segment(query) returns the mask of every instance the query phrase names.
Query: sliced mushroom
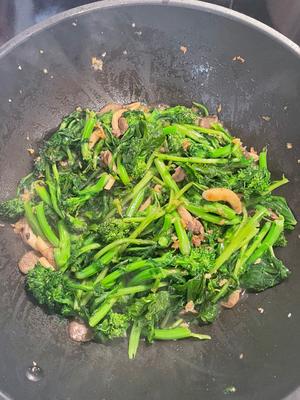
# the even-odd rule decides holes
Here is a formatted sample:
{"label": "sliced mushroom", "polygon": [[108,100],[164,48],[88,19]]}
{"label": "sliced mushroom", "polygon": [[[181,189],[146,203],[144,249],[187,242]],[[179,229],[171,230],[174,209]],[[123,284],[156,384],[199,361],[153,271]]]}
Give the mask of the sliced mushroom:
{"label": "sliced mushroom", "polygon": [[34,251],[32,250],[25,253],[20,260],[18,264],[19,269],[23,274],[27,274],[29,271],[33,269],[39,260],[39,255]]}
{"label": "sliced mushroom", "polygon": [[75,320],[73,320],[69,322],[68,327],[68,333],[71,340],[78,342],[86,342],[92,340],[93,336],[93,332],[92,331],[84,322]]}
{"label": "sliced mushroom", "polygon": [[127,109],[131,111],[139,109],[141,107],[141,103],[139,102],[135,102],[131,103],[125,106],[126,108]]}
{"label": "sliced mushroom", "polygon": [[177,210],[181,218],[181,220],[185,228],[194,234],[199,235],[201,235],[203,239],[204,237],[204,228],[200,221],[195,218],[190,214],[188,210],[186,210],[183,206],[179,206]]}
{"label": "sliced mushroom", "polygon": [[40,237],[37,237],[36,242],[36,250],[40,252],[49,262],[51,265],[55,266],[54,252],[53,248],[50,243],[49,243],[45,241]]}
{"label": "sliced mushroom", "polygon": [[40,257],[39,260],[40,263],[44,268],[49,269],[54,271],[55,269],[55,267],[47,260],[48,259],[44,257]]}
{"label": "sliced mushroom", "polygon": [[184,139],[182,143],[182,147],[184,151],[187,151],[191,145],[191,143],[188,139]]}
{"label": "sliced mushroom", "polygon": [[100,155],[101,159],[101,160],[103,163],[105,165],[109,167],[111,166],[112,162],[113,159],[112,154],[109,150],[104,150],[106,151],[102,151]]}
{"label": "sliced mushroom", "polygon": [[126,132],[129,126],[125,117],[120,117],[122,118],[119,118],[118,124],[119,128],[123,135]]}
{"label": "sliced mushroom", "polygon": [[199,126],[203,127],[204,128],[210,129],[214,123],[215,124],[219,122],[219,121],[218,117],[215,115],[211,115],[213,116],[209,116],[201,118],[199,122]]}
{"label": "sliced mushroom", "polygon": [[122,108],[123,106],[119,104],[115,103],[109,103],[99,110],[99,114],[102,115],[108,112],[114,112]]}
{"label": "sliced mushroom", "polygon": [[42,238],[35,235],[27,222],[25,218],[20,219],[14,226],[14,232],[20,235],[23,241],[33,249],[41,253],[53,266],[55,263],[53,251],[53,247],[47,242],[42,239]]}
{"label": "sliced mushroom", "polygon": [[226,301],[220,303],[224,308],[228,308],[229,309],[234,307],[238,302],[240,298],[241,289],[240,289],[233,291],[228,297]]}
{"label": "sliced mushroom", "polygon": [[193,235],[192,238],[192,243],[195,247],[199,247],[204,239],[204,236],[202,235]]}
{"label": "sliced mushroom", "polygon": [[180,166],[176,168],[174,173],[172,174],[172,178],[173,178],[175,182],[182,182],[186,177],[186,175],[183,169]]}
{"label": "sliced mushroom", "polygon": [[202,196],[205,200],[210,201],[223,201],[229,203],[232,208],[233,208],[238,215],[242,212],[242,204],[240,199],[237,194],[232,191],[232,190],[225,188],[213,188],[211,189],[205,190],[202,194]]}
{"label": "sliced mushroom", "polygon": [[108,181],[104,187],[105,190],[110,190],[113,186],[115,182],[115,178],[112,176],[110,176],[108,180]]}
{"label": "sliced mushroom", "polygon": [[149,196],[142,204],[139,209],[140,212],[142,212],[146,210],[151,204],[151,196]]}
{"label": "sliced mushroom", "polygon": [[126,111],[129,111],[125,108],[121,108],[113,113],[112,120],[112,132],[115,137],[119,137],[123,135],[125,131],[122,131],[120,128],[119,124],[119,120]]}
{"label": "sliced mushroom", "polygon": [[88,145],[89,149],[92,149],[99,140],[104,139],[105,139],[106,136],[104,131],[100,124],[97,127],[92,133],[89,139]]}

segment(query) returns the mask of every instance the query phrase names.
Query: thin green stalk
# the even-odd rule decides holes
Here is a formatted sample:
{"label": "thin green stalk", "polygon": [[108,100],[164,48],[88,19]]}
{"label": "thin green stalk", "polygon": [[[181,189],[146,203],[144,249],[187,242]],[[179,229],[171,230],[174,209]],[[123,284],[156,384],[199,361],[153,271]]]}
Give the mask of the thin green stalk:
{"label": "thin green stalk", "polygon": [[98,180],[96,184],[89,186],[83,189],[78,192],[80,196],[91,195],[97,194],[103,190],[106,184],[111,176],[108,174],[107,173],[103,173]]}
{"label": "thin green stalk", "polygon": [[51,198],[45,186],[44,186],[42,182],[39,182],[37,181],[34,186],[34,188],[36,192],[42,201],[51,207],[52,207],[52,205]]}
{"label": "thin green stalk", "polygon": [[270,247],[274,245],[278,239],[284,228],[284,219],[283,217],[279,217],[279,219],[272,222],[272,224],[268,232],[268,233],[263,240],[261,244],[252,255],[249,259],[250,264],[254,262],[264,254]]}
{"label": "thin green stalk", "polygon": [[133,217],[136,213],[141,205],[144,199],[145,192],[145,188],[144,187],[141,191],[136,194],[133,198],[126,211],[126,217]]}
{"label": "thin green stalk", "polygon": [[283,175],[283,178],[281,180],[275,181],[269,186],[267,190],[264,194],[270,193],[274,190],[283,185],[289,182],[289,180],[285,177]]}
{"label": "thin green stalk", "polygon": [[128,355],[129,359],[134,359],[137,353],[138,347],[139,345],[142,328],[142,325],[140,321],[135,321],[132,326],[129,338],[128,351]]}
{"label": "thin green stalk", "polygon": [[36,206],[36,214],[39,225],[44,235],[47,239],[53,246],[58,247],[59,245],[59,240],[58,238],[52,229],[50,225],[47,220],[44,209],[44,203],[42,202]]}
{"label": "thin green stalk", "polygon": [[236,278],[239,276],[240,272],[245,264],[246,264],[249,258],[254,252],[261,243],[264,238],[268,232],[271,226],[271,222],[266,222],[262,228],[254,239],[252,244],[248,247],[244,253],[240,255],[236,264],[233,274]]}
{"label": "thin green stalk", "polygon": [[176,340],[188,338],[196,338],[202,340],[212,339],[209,335],[199,334],[194,333],[190,331],[187,327],[175,327],[177,328],[167,329],[154,329],[154,333],[153,338],[155,340]]}
{"label": "thin green stalk", "polygon": [[185,206],[187,209],[189,211],[194,215],[206,221],[211,222],[218,225],[235,225],[240,223],[241,219],[240,218],[236,216],[232,219],[228,220],[222,217],[212,214],[208,213],[203,206],[199,206],[189,203],[185,203]]}
{"label": "thin green stalk", "polygon": [[189,255],[191,250],[190,240],[189,239],[186,231],[182,224],[181,219],[177,211],[173,211],[172,215],[174,219],[174,225],[179,244],[179,248],[180,252],[184,255]]}
{"label": "thin green stalk", "polygon": [[101,306],[96,310],[94,312],[89,319],[89,324],[91,327],[95,327],[108,313],[114,305],[116,303],[117,299],[116,297],[110,297],[112,298],[108,298],[105,302],[101,304]]}
{"label": "thin green stalk", "polygon": [[129,237],[130,238],[119,239],[107,245],[95,254],[94,259],[95,260],[99,259],[102,256],[110,250],[112,250],[119,246],[132,244],[139,245],[155,244],[155,242],[151,240],[146,240],[133,238]]}
{"label": "thin green stalk", "polygon": [[88,141],[94,129],[96,123],[96,119],[92,113],[91,117],[86,120],[83,130],[81,140],[82,144],[81,145],[81,150],[82,156],[84,160],[89,160],[91,159],[92,153],[90,149],[89,148]]}
{"label": "thin green stalk", "polygon": [[269,168],[267,166],[267,151],[266,149],[260,153],[259,156],[259,166],[261,169],[265,169]]}
{"label": "thin green stalk", "polygon": [[157,158],[154,160],[155,164],[155,165],[162,179],[167,186],[176,193],[179,192],[179,189],[176,183],[170,174],[167,168],[163,162]]}
{"label": "thin green stalk", "polygon": [[218,137],[218,138],[222,138],[224,140],[228,142],[229,140],[227,134],[220,130],[211,129],[205,128],[195,125],[188,124],[184,124],[184,126],[192,130],[194,130],[203,134],[205,134]]}
{"label": "thin green stalk", "polygon": [[59,243],[59,247],[55,249],[54,254],[56,263],[61,270],[65,271],[67,266],[67,263],[70,257],[71,253],[71,242],[69,233],[66,228],[62,220],[58,222]]}
{"label": "thin green stalk", "polygon": [[24,201],[24,205],[25,217],[33,232],[37,235],[45,239],[45,236],[39,224],[37,219],[34,214],[30,201]]}
{"label": "thin green stalk", "polygon": [[121,158],[119,157],[118,156],[117,163],[117,173],[119,176],[123,184],[126,186],[130,184],[130,179],[128,175],[127,171],[125,167],[121,162]]}
{"label": "thin green stalk", "polygon": [[226,159],[214,158],[207,159],[196,157],[183,157],[161,153],[157,153],[156,156],[161,160],[167,160],[177,162],[189,163],[206,164],[214,164],[212,165],[219,164],[228,164],[230,160]]}
{"label": "thin green stalk", "polygon": [[214,266],[210,269],[209,273],[215,273],[231,256],[235,251],[239,250],[242,246],[248,242],[254,237],[257,232],[257,226],[260,221],[268,212],[266,208],[262,207],[257,207],[257,211],[253,217],[248,219],[241,229],[237,231],[230,241],[216,260]]}
{"label": "thin green stalk", "polygon": [[203,116],[207,117],[209,114],[209,110],[208,112],[207,106],[206,108],[203,104],[196,102],[192,102],[192,104],[200,110],[202,111],[203,115]]}
{"label": "thin green stalk", "polygon": [[48,187],[50,195],[52,206],[55,212],[62,218],[63,218],[63,214],[59,207],[58,202],[56,191],[56,187],[53,181],[50,171],[49,165],[47,164],[45,169],[46,179],[46,183]]}
{"label": "thin green stalk", "polygon": [[231,154],[232,150],[232,148],[231,144],[228,144],[228,145],[215,149],[210,152],[210,156],[213,158],[218,158],[227,157]]}

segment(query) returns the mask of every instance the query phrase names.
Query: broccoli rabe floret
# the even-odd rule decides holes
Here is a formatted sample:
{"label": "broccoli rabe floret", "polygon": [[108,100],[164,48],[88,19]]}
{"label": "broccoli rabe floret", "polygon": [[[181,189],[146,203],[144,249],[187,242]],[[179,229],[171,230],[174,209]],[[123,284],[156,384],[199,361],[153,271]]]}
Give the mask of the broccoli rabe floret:
{"label": "broccoli rabe floret", "polygon": [[66,316],[73,314],[74,298],[74,289],[72,289],[68,278],[63,273],[44,268],[39,262],[28,274],[26,281],[27,288],[40,305],[46,305],[51,312],[55,312],[61,315]]}
{"label": "broccoli rabe floret", "polygon": [[110,218],[112,219],[104,220],[97,228],[97,232],[102,243],[109,243],[119,239],[125,238],[128,234],[130,230],[131,226],[131,224],[125,222],[121,219],[115,218]]}
{"label": "broccoli rabe floret", "polygon": [[0,218],[3,219],[16,219],[20,217],[24,214],[24,204],[22,200],[18,198],[14,198],[14,199],[7,200],[0,203]]}
{"label": "broccoli rabe floret", "polygon": [[120,337],[124,337],[126,336],[126,332],[129,326],[129,319],[127,315],[120,313],[114,312],[110,312],[105,320],[100,324],[96,327],[97,333],[98,333],[108,339],[112,339]]}

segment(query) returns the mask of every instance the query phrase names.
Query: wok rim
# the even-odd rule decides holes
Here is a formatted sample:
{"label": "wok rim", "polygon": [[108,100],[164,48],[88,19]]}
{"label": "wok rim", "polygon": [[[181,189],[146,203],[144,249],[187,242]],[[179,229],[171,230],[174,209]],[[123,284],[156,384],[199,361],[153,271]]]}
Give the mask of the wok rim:
{"label": "wok rim", "polygon": [[138,5],[157,5],[189,8],[201,10],[233,20],[241,23],[263,33],[279,43],[300,58],[300,47],[294,42],[281,33],[265,24],[253,18],[241,13],[225,7],[204,2],[197,0],[118,0],[103,0],[69,9],[55,15],[24,30],[9,40],[0,47],[0,59],[21,44],[45,29],[53,27],[60,22],[66,19],[86,14],[92,11],[105,9]]}

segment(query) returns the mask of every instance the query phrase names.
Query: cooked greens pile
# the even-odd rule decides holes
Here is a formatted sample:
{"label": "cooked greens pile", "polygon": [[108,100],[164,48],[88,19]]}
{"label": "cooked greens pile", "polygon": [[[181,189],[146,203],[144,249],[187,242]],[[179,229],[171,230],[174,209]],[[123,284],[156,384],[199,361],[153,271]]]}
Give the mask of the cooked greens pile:
{"label": "cooked greens pile", "polygon": [[192,108],[181,106],[148,109],[144,106],[107,106],[101,113],[78,109],[65,118],[58,129],[43,145],[35,161],[32,173],[20,182],[17,198],[0,203],[0,216],[15,219],[25,217],[32,234],[53,250],[54,260],[48,259],[51,268],[46,268],[38,261],[26,278],[26,287],[40,305],[44,305],[51,311],[67,317],[79,316],[93,329],[94,337],[102,341],[129,336],[129,358],[135,357],[141,336],[150,341],[188,338],[209,339],[209,336],[197,333],[197,326],[213,322],[217,317],[222,306],[229,307],[235,304],[241,288],[258,292],[272,287],[288,277],[289,271],[274,253],[274,246],[286,246],[285,231],[294,229],[296,221],[284,198],[272,194],[273,190],[289,181],[284,177],[278,181],[272,181],[267,165],[267,153],[265,149],[258,155],[253,151],[247,152],[238,139],[233,137],[216,118],[209,117],[205,107],[195,102]]}

